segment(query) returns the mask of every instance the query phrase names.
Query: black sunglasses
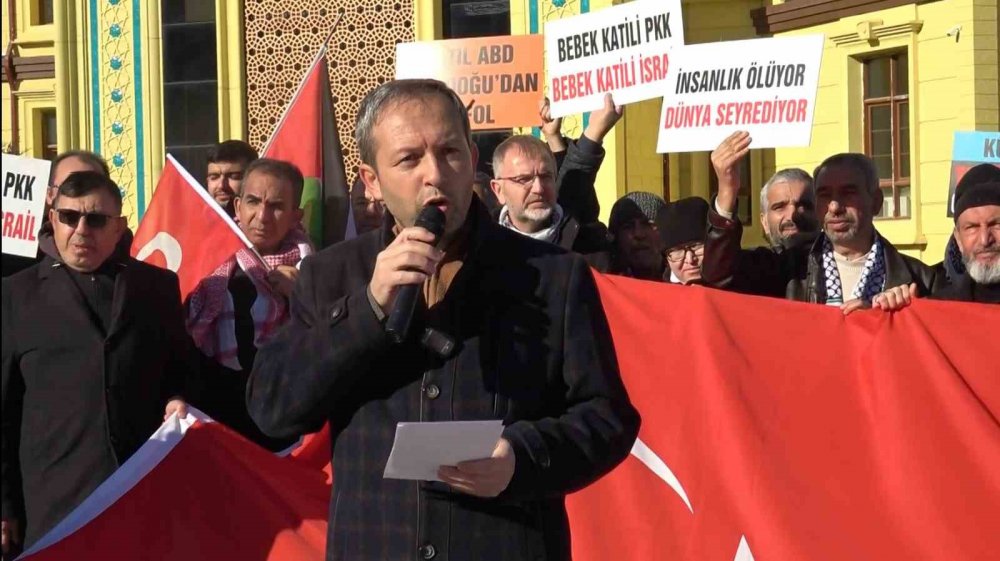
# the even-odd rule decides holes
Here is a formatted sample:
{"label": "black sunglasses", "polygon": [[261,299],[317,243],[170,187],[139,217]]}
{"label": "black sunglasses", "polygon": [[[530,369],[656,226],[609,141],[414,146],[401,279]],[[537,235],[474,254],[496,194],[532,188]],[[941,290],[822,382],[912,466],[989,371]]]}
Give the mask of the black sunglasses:
{"label": "black sunglasses", "polygon": [[108,223],[110,219],[117,218],[121,216],[114,216],[98,213],[86,213],[74,210],[64,209],[54,209],[58,215],[59,222],[68,226],[77,227],[82,217],[88,228],[100,229],[105,227]]}

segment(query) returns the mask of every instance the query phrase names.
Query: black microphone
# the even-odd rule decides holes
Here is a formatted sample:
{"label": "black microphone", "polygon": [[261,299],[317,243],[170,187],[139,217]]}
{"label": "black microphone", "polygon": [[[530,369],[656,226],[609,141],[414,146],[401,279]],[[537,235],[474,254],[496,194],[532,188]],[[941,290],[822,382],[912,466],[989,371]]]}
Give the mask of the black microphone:
{"label": "black microphone", "polygon": [[[422,284],[409,284],[402,286],[399,290],[386,323],[385,329],[391,340],[395,343],[400,343],[406,340]],[[443,211],[436,206],[426,206],[420,212],[415,222],[415,227],[422,227],[434,235],[437,241],[444,232],[446,217]]]}

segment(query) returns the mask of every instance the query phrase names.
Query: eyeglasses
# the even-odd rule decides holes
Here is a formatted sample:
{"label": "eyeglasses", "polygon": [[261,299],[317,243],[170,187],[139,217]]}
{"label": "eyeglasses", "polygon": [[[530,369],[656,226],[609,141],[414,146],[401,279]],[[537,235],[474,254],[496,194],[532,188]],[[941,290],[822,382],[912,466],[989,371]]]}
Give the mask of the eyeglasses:
{"label": "eyeglasses", "polygon": [[75,210],[65,209],[54,209],[58,216],[59,222],[71,227],[77,227],[82,217],[88,228],[100,229],[105,227],[111,219],[120,218],[120,216],[115,216],[99,213],[86,213]]}
{"label": "eyeglasses", "polygon": [[696,242],[670,250],[667,254],[668,261],[675,263],[683,261],[689,252],[697,258],[700,259],[704,256],[704,243]]}
{"label": "eyeglasses", "polygon": [[531,174],[508,177],[496,177],[495,180],[508,180],[518,184],[524,187],[528,187],[532,186],[536,178],[543,184],[551,183],[554,179],[554,174],[546,172],[545,173],[535,174]]}

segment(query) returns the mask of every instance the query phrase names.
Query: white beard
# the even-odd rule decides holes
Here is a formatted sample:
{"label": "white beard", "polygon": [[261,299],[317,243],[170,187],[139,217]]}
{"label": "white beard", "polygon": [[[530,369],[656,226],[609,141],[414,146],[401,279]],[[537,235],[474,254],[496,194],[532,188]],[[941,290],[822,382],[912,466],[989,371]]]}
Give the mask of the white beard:
{"label": "white beard", "polygon": [[966,260],[966,267],[969,274],[975,282],[981,285],[986,285],[1000,283],[1000,255],[988,263],[984,263],[974,259]]}
{"label": "white beard", "polygon": [[548,223],[552,216],[554,210],[552,206],[548,206],[544,208],[523,209],[521,213],[520,219],[526,222],[530,222],[538,225],[544,228]]}

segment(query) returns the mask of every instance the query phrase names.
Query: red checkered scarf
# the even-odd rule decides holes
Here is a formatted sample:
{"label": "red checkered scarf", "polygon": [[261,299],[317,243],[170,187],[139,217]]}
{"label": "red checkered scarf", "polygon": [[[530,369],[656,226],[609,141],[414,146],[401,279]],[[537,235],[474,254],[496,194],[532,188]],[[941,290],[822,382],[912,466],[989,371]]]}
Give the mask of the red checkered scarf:
{"label": "red checkered scarf", "polygon": [[[257,297],[251,309],[254,326],[254,343],[259,349],[287,319],[288,309],[286,299],[274,293],[266,277],[268,271],[254,252],[248,248],[243,248],[202,281],[191,295],[187,323],[187,329],[198,348],[208,357],[213,357],[221,364],[233,370],[242,370],[238,357],[238,348],[235,333],[235,317],[233,299],[228,290],[228,284],[237,266],[244,270],[257,289]],[[264,261],[270,269],[283,265],[296,266],[302,259],[313,252],[311,244],[305,230],[298,226],[288,234],[275,254],[263,256]]]}

